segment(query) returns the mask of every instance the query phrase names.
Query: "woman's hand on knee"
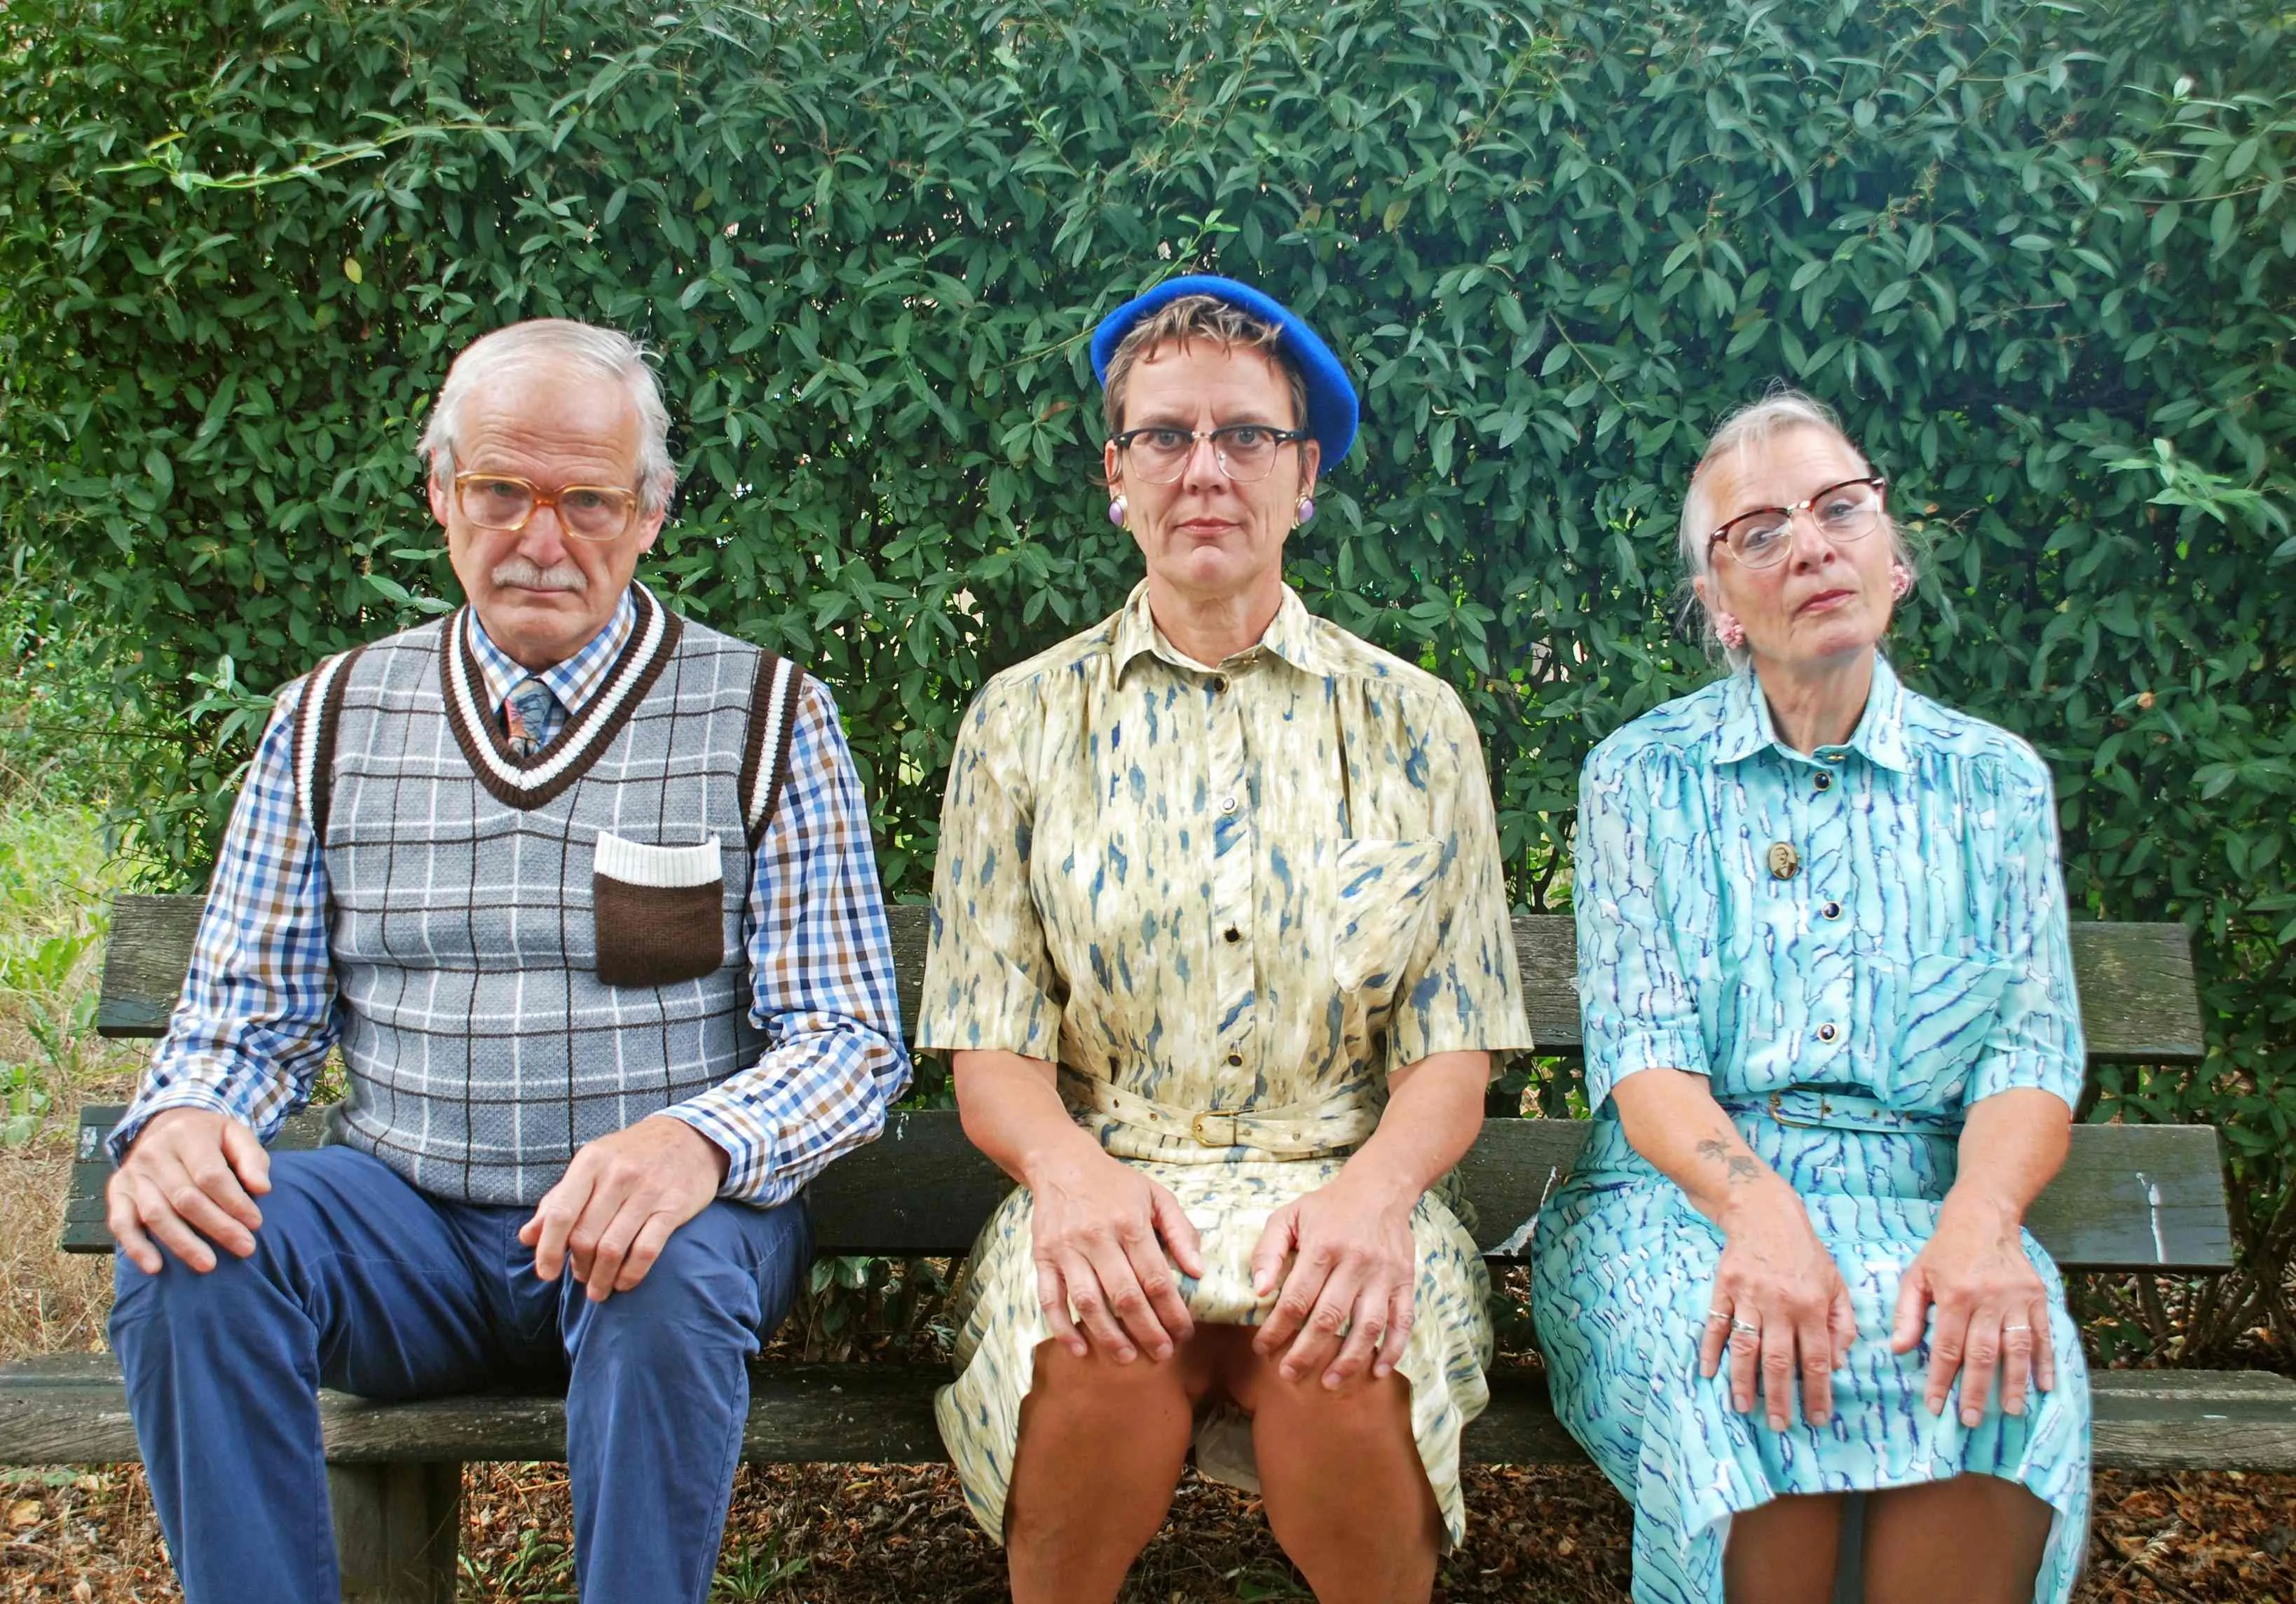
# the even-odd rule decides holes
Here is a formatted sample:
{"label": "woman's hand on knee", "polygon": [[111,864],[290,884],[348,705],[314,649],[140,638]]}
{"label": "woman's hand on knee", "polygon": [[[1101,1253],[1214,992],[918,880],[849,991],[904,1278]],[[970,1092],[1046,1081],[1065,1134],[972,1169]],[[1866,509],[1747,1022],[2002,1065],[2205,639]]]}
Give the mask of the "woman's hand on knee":
{"label": "woman's hand on knee", "polygon": [[2022,1415],[2032,1387],[2046,1392],[2054,1387],[2054,1347],[2049,1338],[2051,1309],[2046,1287],[2024,1251],[2021,1223],[2012,1212],[1950,1204],[1939,1215],[1938,1228],[1901,1281],[1893,1324],[1892,1350],[1903,1354],[1920,1346],[1931,1307],[1935,1308],[1924,1402],[1933,1415],[1942,1412],[1957,1374],[1960,1379],[1960,1419],[1966,1428],[1981,1423],[1997,1373],[2004,1412]]}
{"label": "woman's hand on knee", "polygon": [[1752,1412],[1759,1392],[1770,1428],[1784,1431],[1792,1422],[1797,1396],[1804,1420],[1818,1426],[1831,1418],[1831,1373],[1845,1364],[1858,1333],[1846,1284],[1794,1192],[1781,1180],[1749,1197],[1724,1216],[1725,1244],[1700,1339],[1700,1373],[1710,1379],[1727,1358],[1732,1404],[1740,1412]]}
{"label": "woman's hand on knee", "polygon": [[1200,1278],[1204,1269],[1198,1233],[1170,1191],[1132,1166],[1096,1151],[1074,1161],[1045,1166],[1034,1178],[1032,1237],[1038,1298],[1051,1335],[1079,1359],[1096,1348],[1123,1363],[1144,1353],[1160,1362],[1193,1331],[1175,1271]]}
{"label": "woman's hand on knee", "polygon": [[1293,1382],[1318,1373],[1325,1388],[1336,1389],[1367,1373],[1380,1379],[1392,1373],[1411,1335],[1418,1258],[1410,1224],[1417,1195],[1355,1179],[1345,1169],[1334,1181],[1275,1212],[1263,1232],[1251,1259],[1254,1292],[1262,1298],[1281,1292],[1252,1345],[1264,1358],[1283,1354],[1277,1369]]}

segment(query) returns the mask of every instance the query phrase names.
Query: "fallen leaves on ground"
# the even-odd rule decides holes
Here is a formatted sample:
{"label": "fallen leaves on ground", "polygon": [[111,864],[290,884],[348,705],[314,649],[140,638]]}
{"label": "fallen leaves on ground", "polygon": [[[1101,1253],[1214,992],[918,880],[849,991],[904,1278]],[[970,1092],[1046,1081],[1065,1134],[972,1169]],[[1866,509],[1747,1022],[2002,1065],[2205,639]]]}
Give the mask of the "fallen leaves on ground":
{"label": "fallen leaves on ground", "polygon": [[[719,1604],[965,1604],[1005,1597],[1001,1555],[975,1528],[946,1467],[817,1465],[742,1468],[713,1595]],[[2102,1473],[2087,1577],[2077,1596],[2081,1604],[2231,1604],[2296,1600],[2296,1475]],[[1532,1604],[1626,1604],[1630,1526],[1628,1508],[1591,1468],[1473,1468],[1464,1474],[1472,1518],[1467,1541],[1445,1561],[1436,1599]],[[105,1472],[0,1471],[0,1598],[29,1604],[170,1604],[178,1600],[140,1469]],[[1311,1597],[1269,1534],[1257,1500],[1189,1477],[1164,1528],[1143,1556],[1124,1594],[1128,1604],[1244,1604]],[[464,1480],[463,1600],[490,1604],[536,1604],[573,1598],[569,1497],[562,1464],[472,1466]]]}

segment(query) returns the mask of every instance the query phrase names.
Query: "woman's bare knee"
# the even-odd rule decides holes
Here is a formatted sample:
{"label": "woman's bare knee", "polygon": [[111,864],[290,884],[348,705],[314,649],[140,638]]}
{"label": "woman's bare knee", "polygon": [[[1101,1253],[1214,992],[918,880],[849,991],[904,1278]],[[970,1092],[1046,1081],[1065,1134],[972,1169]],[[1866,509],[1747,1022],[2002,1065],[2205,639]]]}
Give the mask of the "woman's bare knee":
{"label": "woman's bare knee", "polygon": [[1253,1413],[1253,1441],[1267,1517],[1278,1542],[1324,1600],[1413,1600],[1428,1597],[1443,1531],[1441,1516],[1412,1430],[1410,1383],[1399,1373],[1376,1381],[1362,1377],[1336,1388],[1324,1388],[1318,1375],[1286,1381],[1274,1364],[1253,1356],[1257,1363],[1231,1387]]}

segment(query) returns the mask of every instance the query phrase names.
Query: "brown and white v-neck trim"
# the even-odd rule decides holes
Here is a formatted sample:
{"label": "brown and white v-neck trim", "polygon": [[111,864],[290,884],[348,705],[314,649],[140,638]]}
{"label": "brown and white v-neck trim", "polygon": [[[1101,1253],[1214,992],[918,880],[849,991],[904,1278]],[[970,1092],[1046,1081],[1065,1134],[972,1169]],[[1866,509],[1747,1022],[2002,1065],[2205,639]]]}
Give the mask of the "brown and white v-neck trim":
{"label": "brown and white v-neck trim", "polygon": [[659,677],[679,642],[682,621],[658,603],[642,585],[631,587],[637,614],[627,640],[598,692],[570,715],[556,737],[529,757],[512,757],[489,706],[484,676],[470,642],[472,612],[466,603],[447,621],[439,654],[446,717],[476,778],[489,793],[508,806],[526,811],[550,803],[586,773],[607,749]]}

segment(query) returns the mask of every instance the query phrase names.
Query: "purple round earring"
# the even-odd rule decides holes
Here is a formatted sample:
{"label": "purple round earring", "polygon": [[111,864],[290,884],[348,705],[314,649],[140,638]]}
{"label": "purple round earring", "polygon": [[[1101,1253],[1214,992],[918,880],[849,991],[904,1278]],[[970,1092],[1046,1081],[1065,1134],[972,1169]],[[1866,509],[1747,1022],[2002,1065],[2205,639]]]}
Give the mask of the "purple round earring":
{"label": "purple round earring", "polygon": [[1109,503],[1108,516],[1111,524],[1119,528],[1124,527],[1128,511],[1128,504],[1125,497],[1119,495]]}
{"label": "purple round earring", "polygon": [[1316,503],[1311,496],[1301,495],[1295,510],[1295,525],[1304,525],[1311,521],[1316,513]]}

